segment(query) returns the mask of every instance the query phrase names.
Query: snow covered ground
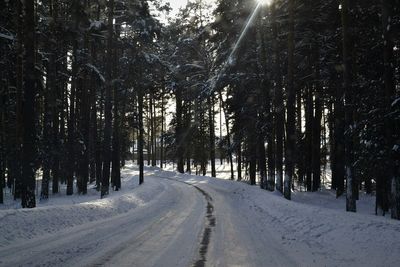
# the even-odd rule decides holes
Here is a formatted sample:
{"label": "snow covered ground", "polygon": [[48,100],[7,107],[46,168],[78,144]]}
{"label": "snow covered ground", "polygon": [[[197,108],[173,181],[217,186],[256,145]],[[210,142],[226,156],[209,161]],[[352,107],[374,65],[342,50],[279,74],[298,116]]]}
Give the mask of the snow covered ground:
{"label": "snow covered ground", "polygon": [[18,205],[9,200],[6,205],[0,206],[0,266],[201,266],[398,266],[400,259],[400,222],[373,215],[373,207],[368,207],[372,198],[363,196],[361,201],[367,208],[361,208],[362,213],[348,213],[344,211],[343,199],[335,200],[328,191],[313,193],[294,193],[294,201],[289,202],[278,195],[241,182],[182,174],[147,167],[144,185],[137,187],[137,168],[129,164],[124,170],[122,191],[112,193],[108,198],[100,200],[96,191],[92,188],[87,196],[52,196],[48,201],[39,203],[38,208],[30,210],[17,209]]}

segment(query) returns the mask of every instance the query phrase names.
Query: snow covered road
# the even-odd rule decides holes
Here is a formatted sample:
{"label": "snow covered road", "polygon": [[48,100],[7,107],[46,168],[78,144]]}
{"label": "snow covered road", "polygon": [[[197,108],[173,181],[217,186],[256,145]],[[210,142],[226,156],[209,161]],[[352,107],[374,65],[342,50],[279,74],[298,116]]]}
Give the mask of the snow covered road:
{"label": "snow covered road", "polygon": [[396,266],[400,259],[400,222],[378,217],[345,213],[287,201],[280,196],[243,183],[210,178],[176,174],[149,168],[144,185],[102,200],[93,200],[86,203],[42,207],[32,210],[0,210],[0,266],[344,266]]}
{"label": "snow covered road", "polygon": [[62,230],[50,235],[36,238],[0,249],[0,265],[5,266],[99,266],[189,266],[197,252],[197,242],[205,213],[205,199],[195,188],[182,183],[161,179],[156,180],[149,178],[144,187],[150,187],[154,182],[163,187],[153,193],[156,193],[150,201],[127,212],[102,220],[87,223]]}

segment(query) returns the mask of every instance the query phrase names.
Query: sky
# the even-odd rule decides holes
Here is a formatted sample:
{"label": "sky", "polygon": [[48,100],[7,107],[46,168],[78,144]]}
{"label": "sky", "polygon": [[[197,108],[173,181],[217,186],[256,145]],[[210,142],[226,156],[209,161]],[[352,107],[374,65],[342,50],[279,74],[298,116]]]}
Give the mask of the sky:
{"label": "sky", "polygon": [[[183,7],[187,4],[188,0],[165,0],[165,2],[169,2],[171,6],[173,9],[170,15],[176,15],[174,14],[178,13],[179,8]],[[210,3],[215,2],[215,0],[202,0],[205,2]]]}
{"label": "sky", "polygon": [[[165,3],[169,2],[172,9],[169,13],[168,15],[164,13],[165,14],[161,14],[157,12],[154,12],[155,11],[153,8],[153,10],[154,14],[158,15],[161,22],[169,24],[167,22],[168,18],[172,18],[176,16],[180,8],[184,7],[187,4],[188,0],[164,0],[161,2]],[[202,0],[205,2],[210,4],[215,3],[215,0]]]}
{"label": "sky", "polygon": [[187,2],[187,0],[170,0],[169,3],[170,1],[171,6],[174,10],[176,12],[180,7],[184,6]]}

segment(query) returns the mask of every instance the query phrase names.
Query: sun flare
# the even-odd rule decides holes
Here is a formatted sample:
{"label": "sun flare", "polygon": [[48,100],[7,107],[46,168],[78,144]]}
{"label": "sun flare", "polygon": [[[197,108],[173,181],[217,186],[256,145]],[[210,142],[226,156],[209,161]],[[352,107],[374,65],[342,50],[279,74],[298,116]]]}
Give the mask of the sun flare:
{"label": "sun flare", "polygon": [[269,6],[271,4],[272,0],[257,0],[257,1],[259,4]]}

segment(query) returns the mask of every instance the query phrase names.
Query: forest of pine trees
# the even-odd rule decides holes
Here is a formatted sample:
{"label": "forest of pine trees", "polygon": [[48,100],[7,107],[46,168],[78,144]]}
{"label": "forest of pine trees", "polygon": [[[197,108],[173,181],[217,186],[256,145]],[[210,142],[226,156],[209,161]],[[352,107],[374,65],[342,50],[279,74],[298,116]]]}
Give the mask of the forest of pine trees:
{"label": "forest of pine trees", "polygon": [[[66,185],[66,194],[87,194],[88,184],[94,184],[102,198],[121,188],[121,169],[127,160],[135,160],[140,166],[140,183],[144,183],[143,170],[145,164],[163,168],[166,160],[175,162],[177,171],[217,177],[216,160],[229,164],[231,179],[248,181],[270,191],[278,190],[285,198],[290,199],[292,190],[318,191],[324,187],[335,190],[337,197],[346,196],[346,210],[355,212],[360,192],[376,195],[376,214],[390,213],[392,218],[400,219],[400,0],[361,1],[337,0],[272,0],[268,6],[254,0],[216,0],[213,6],[209,1],[193,0],[175,16],[166,21],[154,14],[168,12],[170,5],[158,0],[48,0],[0,1],[0,203],[3,203],[3,191],[9,190],[25,209],[36,206],[36,187],[40,180],[40,198],[45,199],[59,193],[60,185]],[[331,182],[323,185],[324,174],[330,170]],[[251,14],[254,18],[245,30]],[[242,32],[246,35],[237,42]]]}

